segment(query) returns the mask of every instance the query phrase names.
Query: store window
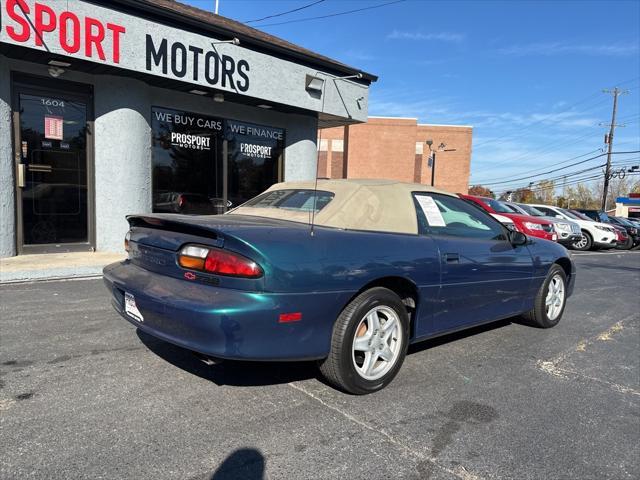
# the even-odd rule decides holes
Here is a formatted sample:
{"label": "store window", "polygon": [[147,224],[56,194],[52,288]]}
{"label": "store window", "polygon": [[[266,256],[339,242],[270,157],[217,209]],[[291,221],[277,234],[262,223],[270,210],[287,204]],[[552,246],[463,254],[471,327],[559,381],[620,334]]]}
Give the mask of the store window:
{"label": "store window", "polygon": [[182,111],[160,108],[152,108],[153,155],[153,211],[165,213],[208,214],[224,213],[226,207],[223,196],[223,169],[222,144],[223,120],[216,118]]}
{"label": "store window", "polygon": [[283,129],[269,127],[235,121],[227,120],[225,124],[225,137],[228,143],[228,199],[235,206],[239,205],[261,193],[282,178],[282,169],[285,133]]}
{"label": "store window", "polygon": [[153,212],[165,213],[206,214],[221,214],[231,207],[239,205],[261,193],[282,178],[285,131],[281,129],[213,117],[187,112],[163,108],[152,108],[153,156]]}

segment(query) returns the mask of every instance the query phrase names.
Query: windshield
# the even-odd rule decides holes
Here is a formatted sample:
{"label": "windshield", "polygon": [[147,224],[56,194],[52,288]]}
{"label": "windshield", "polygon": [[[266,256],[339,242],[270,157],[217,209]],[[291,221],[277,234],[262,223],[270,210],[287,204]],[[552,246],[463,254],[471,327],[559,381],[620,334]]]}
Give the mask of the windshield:
{"label": "windshield", "polygon": [[591,221],[593,220],[577,212],[571,211],[566,209],[558,208],[559,212],[560,211],[568,217],[572,219],[587,220]]}
{"label": "windshield", "polygon": [[334,198],[334,194],[327,191],[301,190],[276,190],[264,193],[250,200],[243,205],[244,207],[263,208],[275,208],[285,210],[309,212],[315,209],[316,213],[321,210]]}
{"label": "windshield", "polygon": [[634,225],[632,223],[625,219],[620,217],[611,217],[609,218],[613,219],[621,224],[626,226],[629,227],[634,227]]}
{"label": "windshield", "polygon": [[516,208],[516,207],[511,204],[506,203],[502,202],[502,205],[507,208],[508,208],[510,213],[522,214],[522,212]]}
{"label": "windshield", "polygon": [[525,211],[528,215],[535,216],[546,216],[546,214],[532,206],[525,204],[516,204]]}
{"label": "windshield", "polygon": [[498,201],[490,198],[482,197],[480,199],[496,212],[501,213],[514,213],[514,211],[510,208]]}
{"label": "windshield", "polygon": [[579,219],[591,221],[597,221],[583,213],[573,209],[569,211],[576,216]]}

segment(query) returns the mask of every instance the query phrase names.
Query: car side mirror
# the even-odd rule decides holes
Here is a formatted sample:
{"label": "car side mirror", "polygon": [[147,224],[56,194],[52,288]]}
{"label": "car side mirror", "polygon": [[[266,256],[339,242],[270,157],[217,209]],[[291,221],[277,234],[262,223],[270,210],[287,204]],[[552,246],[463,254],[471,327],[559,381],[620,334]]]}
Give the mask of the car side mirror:
{"label": "car side mirror", "polygon": [[528,242],[528,238],[524,233],[517,231],[512,231],[509,233],[509,237],[510,243],[514,246],[519,246],[526,245]]}

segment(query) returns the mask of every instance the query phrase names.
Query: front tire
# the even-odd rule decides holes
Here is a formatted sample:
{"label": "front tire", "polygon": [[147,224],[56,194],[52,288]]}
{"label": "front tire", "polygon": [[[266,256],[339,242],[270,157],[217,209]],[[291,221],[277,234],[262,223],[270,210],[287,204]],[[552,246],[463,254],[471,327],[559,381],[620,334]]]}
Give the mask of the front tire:
{"label": "front tire", "polygon": [[554,264],[549,271],[547,276],[536,297],[533,309],[525,314],[524,316],[528,323],[540,328],[551,328],[558,324],[563,314],[566,304],[566,300],[567,284],[565,271],[559,265]]}
{"label": "front tire", "polygon": [[618,244],[616,247],[616,249],[623,250],[630,250],[634,245],[632,244],[634,244],[633,240],[631,236],[628,236],[626,242],[623,244]]}
{"label": "front tire", "polygon": [[399,297],[391,290],[381,287],[375,287],[360,294],[344,308],[336,321],[333,331],[330,354],[320,366],[321,372],[328,381],[340,389],[353,394],[367,394],[380,390],[390,383],[398,372],[404,360],[408,346],[409,330],[409,320],[406,308]]}
{"label": "front tire", "polygon": [[573,248],[580,251],[587,251],[591,249],[593,245],[593,239],[591,235],[586,231],[582,231],[582,238],[573,244]]}

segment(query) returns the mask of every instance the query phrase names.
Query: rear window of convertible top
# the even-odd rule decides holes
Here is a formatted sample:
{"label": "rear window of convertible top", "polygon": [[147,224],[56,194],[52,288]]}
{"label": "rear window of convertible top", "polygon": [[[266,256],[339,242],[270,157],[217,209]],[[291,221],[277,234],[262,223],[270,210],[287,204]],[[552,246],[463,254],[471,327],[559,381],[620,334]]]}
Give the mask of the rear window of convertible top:
{"label": "rear window of convertible top", "polygon": [[308,189],[287,189],[285,190],[276,190],[264,193],[246,202],[243,206],[257,208],[275,208],[285,210],[308,212],[314,210],[317,212],[323,209],[334,197],[334,193],[326,191],[320,191]]}

